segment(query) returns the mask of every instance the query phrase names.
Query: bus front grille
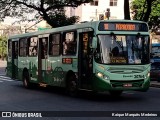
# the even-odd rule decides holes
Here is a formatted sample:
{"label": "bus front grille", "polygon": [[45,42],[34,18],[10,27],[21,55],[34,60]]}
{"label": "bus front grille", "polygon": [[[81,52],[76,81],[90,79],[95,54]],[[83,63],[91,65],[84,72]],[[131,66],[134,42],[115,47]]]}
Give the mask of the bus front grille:
{"label": "bus front grille", "polygon": [[122,80],[110,80],[110,82],[112,86],[112,87],[116,88],[121,87],[126,87],[124,85],[128,84],[132,86],[128,86],[131,87],[141,87],[144,82],[144,79],[139,79],[141,80],[129,80],[131,81],[127,80],[128,81]]}
{"label": "bus front grille", "polygon": [[127,74],[140,73],[144,71],[146,69],[142,68],[144,69],[140,68],[122,68],[114,67],[110,67],[107,71],[111,73],[122,74]]}

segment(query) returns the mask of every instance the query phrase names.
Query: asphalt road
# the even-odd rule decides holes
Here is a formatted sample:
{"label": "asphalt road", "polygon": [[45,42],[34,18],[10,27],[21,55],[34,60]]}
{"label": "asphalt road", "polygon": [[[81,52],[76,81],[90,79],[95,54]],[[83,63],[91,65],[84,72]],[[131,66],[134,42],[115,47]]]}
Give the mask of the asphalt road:
{"label": "asphalt road", "polygon": [[[92,95],[91,93],[81,92],[80,96],[76,98],[70,97],[66,95],[64,90],[59,88],[42,88],[36,87],[32,89],[25,89],[22,85],[22,81],[15,81],[5,76],[4,67],[5,67],[5,63],[0,62],[0,100],[0,110],[1,114],[6,111],[9,112],[18,112],[22,113],[29,112],[40,112],[43,118],[24,118],[16,117],[16,113],[12,118],[0,118],[0,120],[6,119],[11,120],[17,120],[21,119],[34,120],[133,120],[159,120],[160,118],[158,117],[118,117],[126,113],[142,113],[146,112],[160,115],[160,106],[159,108],[160,100],[160,88],[155,88],[151,87],[148,92],[138,92],[136,91],[124,92],[121,97],[117,98],[113,98],[107,93],[100,94],[96,95]],[[49,118],[42,115],[46,115],[50,116]],[[113,113],[115,117],[110,117]],[[58,110],[58,116],[56,116]],[[77,111],[83,111],[81,112],[75,112]],[[87,110],[87,113],[83,112]],[[66,115],[63,117],[60,115]]]}
{"label": "asphalt road", "polygon": [[[118,113],[122,111],[128,112],[131,111],[138,112],[138,111],[142,112],[146,111],[156,113],[153,111],[160,111],[160,106],[159,108],[160,100],[160,89],[158,88],[152,88],[147,92],[124,92],[121,97],[117,98],[112,98],[109,94],[105,93],[106,94],[93,95],[89,93],[83,92],[82,91],[81,95],[77,98],[70,97],[65,94],[65,91],[57,88],[56,89],[50,88],[39,88],[37,87],[33,89],[27,89],[23,88],[22,84],[23,83],[19,81],[15,81],[9,78],[3,77],[5,76],[0,76],[0,110],[1,112],[6,111],[19,111],[21,112],[30,111],[36,112],[34,111],[39,111],[43,113],[43,111],[47,111],[51,117],[42,118],[38,118],[38,120],[40,119],[47,120],[73,120],[77,119],[88,120],[102,120],[106,120],[105,115],[107,116],[107,114],[111,115],[111,112],[107,112],[101,115],[104,115],[104,117],[99,117],[98,112],[102,111],[111,111],[114,113]],[[61,111],[64,111],[68,111],[69,117],[52,117],[55,115],[55,111],[60,111],[59,113],[61,114],[65,114],[66,113]],[[128,119],[127,117],[108,117],[107,120],[110,119],[110,120],[121,119],[121,120]],[[134,119],[142,119],[140,120],[147,119],[160,119],[157,117],[149,117],[143,118],[145,117],[137,118],[139,117],[134,117]],[[83,112],[78,114],[77,117],[74,117],[75,114],[77,114],[75,111],[89,111],[86,116]],[[133,117],[129,117],[129,119],[133,119]],[[19,118],[11,118],[16,120]],[[48,111],[52,111],[50,114]],[[97,113],[95,112],[98,111]],[[0,120],[2,119],[1,117]]]}

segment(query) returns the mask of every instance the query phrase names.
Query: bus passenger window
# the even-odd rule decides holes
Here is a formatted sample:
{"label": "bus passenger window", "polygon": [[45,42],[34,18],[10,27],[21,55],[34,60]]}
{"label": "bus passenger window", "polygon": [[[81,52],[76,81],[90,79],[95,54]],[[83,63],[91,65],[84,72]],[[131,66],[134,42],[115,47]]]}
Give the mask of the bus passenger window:
{"label": "bus passenger window", "polygon": [[37,47],[38,43],[37,45],[38,38],[36,37],[32,37],[31,39],[30,37],[29,44],[29,56],[37,56]]}
{"label": "bus passenger window", "polygon": [[28,47],[27,42],[27,38],[24,38],[20,39],[19,43],[20,41],[19,48],[19,56],[24,57],[28,56],[27,55],[27,49]]}
{"label": "bus passenger window", "polygon": [[77,33],[75,32],[68,32],[66,33],[65,34],[65,40],[63,42],[63,55],[75,55],[76,53],[77,44],[75,34]]}
{"label": "bus passenger window", "polygon": [[60,34],[55,34],[51,35],[51,38],[49,42],[50,43],[49,46],[50,44],[49,49],[49,55],[51,55],[55,56],[60,54],[60,44],[59,46],[60,42]]}

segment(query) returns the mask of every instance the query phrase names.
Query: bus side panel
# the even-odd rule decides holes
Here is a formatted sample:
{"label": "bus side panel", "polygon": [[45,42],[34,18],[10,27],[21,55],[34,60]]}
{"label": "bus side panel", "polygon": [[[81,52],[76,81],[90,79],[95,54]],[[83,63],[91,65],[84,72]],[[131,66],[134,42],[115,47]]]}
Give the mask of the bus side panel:
{"label": "bus side panel", "polygon": [[65,86],[63,85],[64,81],[64,78],[65,72],[63,68],[58,65],[60,65],[59,61],[60,62],[61,57],[49,57],[45,64],[46,69],[45,73],[47,77],[46,76],[45,82],[52,86]]}
{"label": "bus side panel", "polygon": [[6,74],[8,77],[12,77],[12,57],[11,59],[12,51],[12,41],[10,40],[8,40],[8,52],[7,63]]}
{"label": "bus side panel", "polygon": [[7,60],[7,64],[6,73],[8,77],[12,77],[12,61],[10,57],[8,57]]}
{"label": "bus side panel", "polygon": [[38,58],[36,57],[28,57],[29,65],[28,72],[29,70],[30,77],[30,81],[36,83],[38,83]]}
{"label": "bus side panel", "polygon": [[29,64],[27,58],[28,57],[19,57],[18,60],[18,76],[19,80],[22,80],[23,74],[24,67],[25,68],[29,69],[27,68],[29,68]]}

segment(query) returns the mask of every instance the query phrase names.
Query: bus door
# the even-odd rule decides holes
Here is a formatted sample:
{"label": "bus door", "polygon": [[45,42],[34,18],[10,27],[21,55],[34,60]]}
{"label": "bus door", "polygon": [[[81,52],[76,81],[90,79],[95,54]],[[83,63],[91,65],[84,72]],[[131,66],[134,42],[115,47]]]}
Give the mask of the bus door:
{"label": "bus door", "polygon": [[11,56],[12,62],[12,79],[18,79],[18,41],[12,41],[12,58]]}
{"label": "bus door", "polygon": [[82,88],[86,89],[90,87],[91,83],[92,72],[93,70],[93,65],[92,50],[90,47],[90,39],[92,39],[93,33],[94,32],[91,31],[87,32],[83,32],[79,34],[79,46],[78,61],[78,76],[81,88]]}
{"label": "bus door", "polygon": [[[44,83],[44,85],[47,81],[46,80],[48,79],[46,73],[47,66],[48,54],[48,42],[49,34],[45,34],[47,35],[42,35],[38,36],[39,38],[39,40],[38,45],[39,43],[38,47],[39,45],[38,54],[38,79],[40,83]],[[43,84],[39,84],[42,86],[43,86]]]}

